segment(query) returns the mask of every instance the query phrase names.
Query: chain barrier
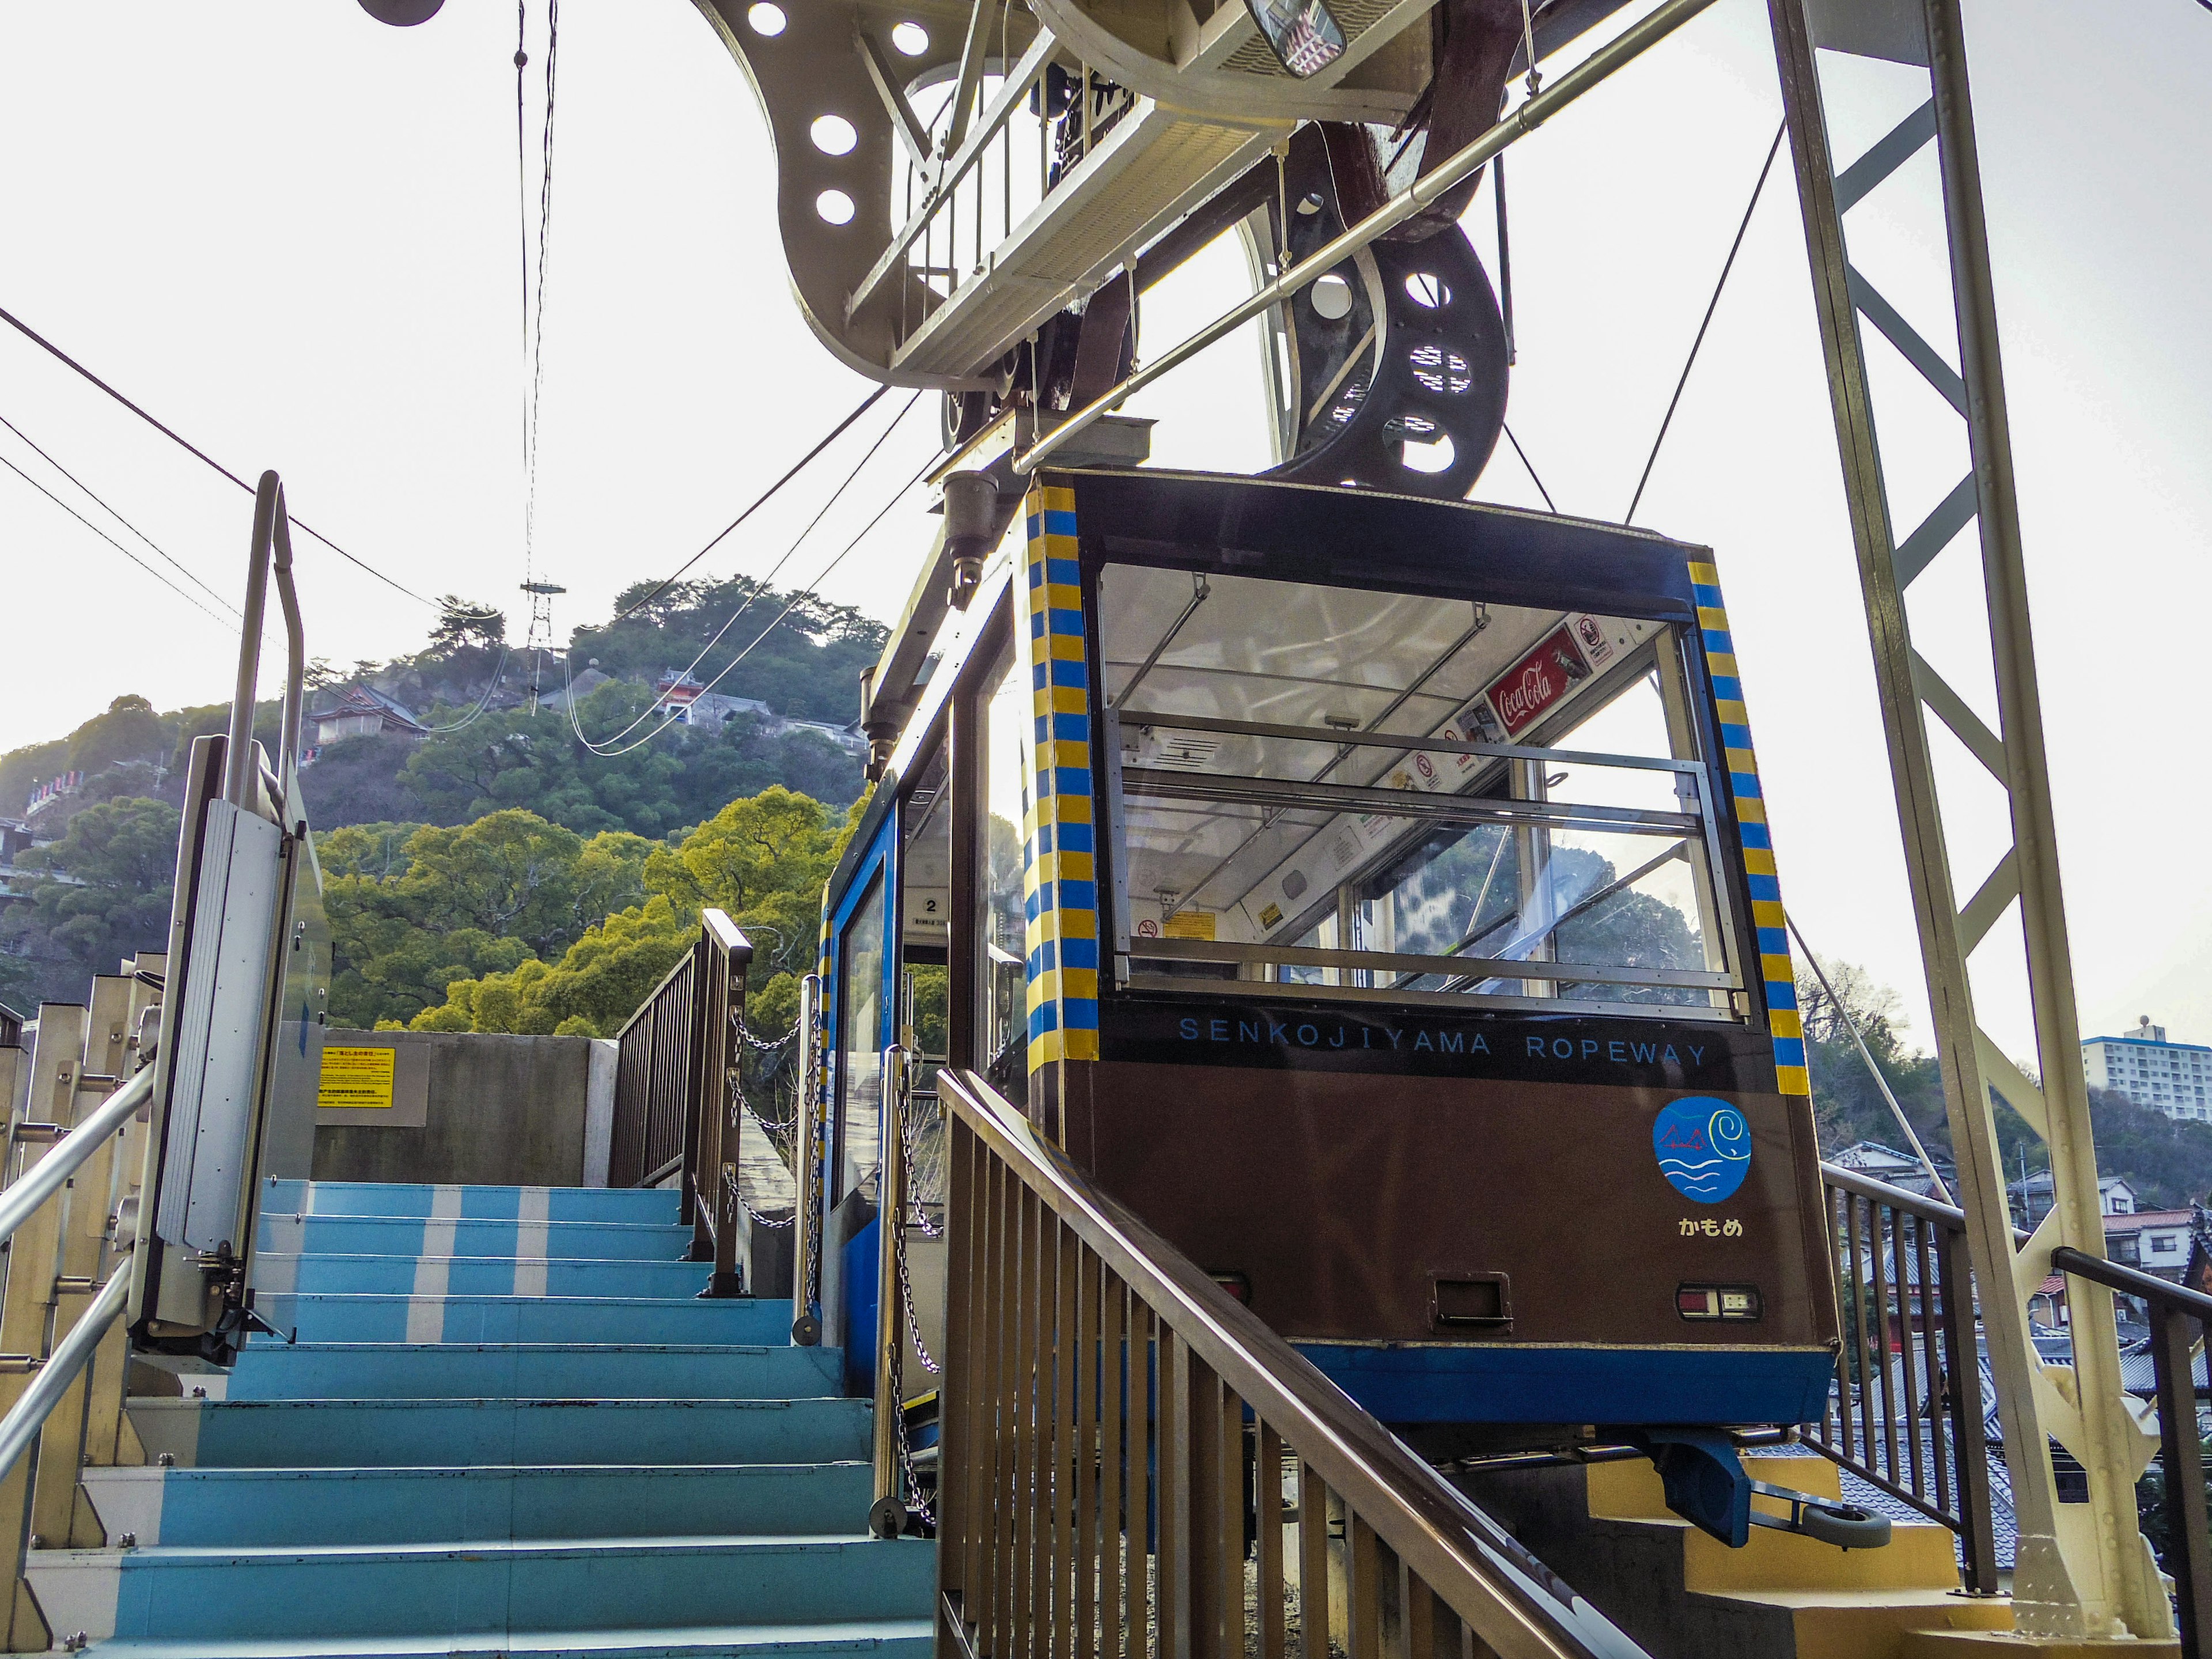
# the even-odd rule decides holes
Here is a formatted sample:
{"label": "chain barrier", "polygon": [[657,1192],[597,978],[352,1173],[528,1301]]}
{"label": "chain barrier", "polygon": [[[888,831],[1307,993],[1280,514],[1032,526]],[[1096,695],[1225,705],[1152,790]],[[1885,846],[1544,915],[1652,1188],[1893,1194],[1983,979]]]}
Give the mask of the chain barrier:
{"label": "chain barrier", "polygon": [[[798,1122],[796,1111],[791,1119],[781,1123],[764,1117],[750,1103],[743,1084],[741,1051],[730,1058],[726,1073],[727,1099],[727,1127],[738,1133],[741,1148],[743,1120],[749,1116],[771,1138],[790,1130]],[[773,1231],[795,1226],[797,1219],[796,1200],[793,1212],[779,1218],[761,1212],[746,1199],[741,1187],[738,1166],[726,1161],[722,1167],[725,1189],[756,1226]],[[749,1035],[741,1009],[732,1009],[729,1017],[732,1032],[739,1040],[758,1049],[779,1048],[796,1032],[796,1025],[775,1044],[763,1044]]]}
{"label": "chain barrier", "polygon": [[[811,1317],[817,1300],[823,1214],[821,1133],[818,1126],[822,1100],[822,1030],[818,991],[802,995],[802,1014],[811,1018],[802,1054],[794,1121],[803,1114],[816,1127],[812,1137],[811,1157],[802,1160],[807,1166],[797,1173],[797,1202],[812,1218],[806,1236],[805,1259],[798,1264],[798,1279],[794,1288],[795,1311],[800,1318]],[[794,1152],[806,1147],[810,1138],[802,1133],[794,1144]],[[793,1033],[799,1031],[799,1023],[794,1023]]]}
{"label": "chain barrier", "polygon": [[[901,1113],[901,1148],[906,1172],[905,1189],[909,1213],[907,1224],[917,1226],[925,1237],[934,1239],[943,1237],[943,1224],[933,1227],[928,1219],[927,1205],[919,1195],[917,1176],[916,1127],[912,1111]],[[934,1100],[933,1091],[915,1091],[908,1096],[909,1102],[922,1097],[925,1092]]]}
{"label": "chain barrier", "polygon": [[[907,1506],[914,1517],[925,1526],[935,1525],[934,1508],[926,1498],[915,1460],[904,1406],[903,1376],[906,1346],[909,1341],[924,1370],[933,1377],[941,1376],[942,1364],[932,1356],[924,1344],[914,1298],[906,1247],[908,1212],[920,1216],[921,1206],[915,1193],[912,1104],[917,1094],[906,1085],[906,1069],[901,1067],[896,1154],[903,1176],[904,1198],[897,1218],[884,1215],[884,1223],[891,1227],[892,1255],[905,1323],[903,1340],[895,1339],[883,1361],[889,1370],[896,1454],[905,1485]],[[938,1237],[942,1230],[929,1231],[924,1217],[921,1221],[927,1236]]]}
{"label": "chain barrier", "polygon": [[779,1037],[770,1040],[757,1037],[750,1031],[743,1014],[739,1012],[735,1017],[738,1036],[748,1046],[758,1052],[772,1052],[781,1048],[799,1034],[799,1024],[795,1020],[793,1026]]}

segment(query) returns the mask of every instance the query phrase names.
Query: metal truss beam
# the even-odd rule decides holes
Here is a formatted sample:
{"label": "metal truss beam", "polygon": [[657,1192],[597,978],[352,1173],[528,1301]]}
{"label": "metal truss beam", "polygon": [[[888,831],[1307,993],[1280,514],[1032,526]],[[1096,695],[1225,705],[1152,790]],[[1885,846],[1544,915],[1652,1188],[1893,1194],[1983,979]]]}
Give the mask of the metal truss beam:
{"label": "metal truss beam", "polygon": [[[2111,1295],[2080,1279],[2071,1291],[2075,1366],[2046,1368],[2030,1342],[2025,1304],[2060,1243],[2101,1256],[2104,1234],[2056,848],[1990,264],[1959,0],[1880,6],[1865,0],[1770,0],[1770,10],[1868,622],[1983,1322],[1997,1391],[2020,1535],[2014,1589],[2016,1628],[2031,1636],[2169,1638],[2171,1612],[2151,1554],[2136,1528],[2134,1486],[2154,1447],[2121,1386]],[[1849,263],[1843,217],[1933,139],[1936,143],[1960,362],[1955,368]],[[1902,543],[1894,538],[1864,355],[1862,319],[1884,336],[1964,420],[1973,470]],[[1994,732],[1913,647],[1904,591],[1972,520],[1977,526],[1999,725]],[[1931,711],[2007,789],[2013,843],[1962,908],[1954,887],[1925,716]],[[1929,99],[1849,167],[1835,167],[1825,124],[1816,46],[1915,64],[1929,72]],[[2019,902],[2042,1088],[2031,1083],[1978,1026],[1968,976],[1969,956],[2014,902]],[[2027,1245],[2015,1249],[1992,1106],[1992,1088],[2043,1136],[2050,1148],[2055,1206]],[[2057,1501],[2049,1437],[2075,1455],[2090,1477],[2087,1504]]]}

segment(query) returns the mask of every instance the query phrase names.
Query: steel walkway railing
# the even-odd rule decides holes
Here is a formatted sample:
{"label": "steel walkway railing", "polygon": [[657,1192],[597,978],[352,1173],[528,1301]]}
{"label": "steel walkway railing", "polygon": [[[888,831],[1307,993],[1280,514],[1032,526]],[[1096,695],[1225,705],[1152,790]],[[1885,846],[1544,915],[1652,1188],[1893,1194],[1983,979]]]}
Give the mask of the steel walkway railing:
{"label": "steel walkway railing", "polygon": [[[1282,1659],[1299,1632],[1329,1632],[1350,1659],[1380,1659],[1387,1627],[1412,1659],[1447,1659],[1466,1651],[1570,1659],[1634,1659],[1644,1651],[1186,1258],[1076,1170],[977,1075],[946,1070],[937,1080],[946,1133],[948,1297],[937,1493],[941,1651],[996,1659],[1088,1654],[1129,1659]],[[896,1433],[903,1412],[879,1413],[878,1435]]]}

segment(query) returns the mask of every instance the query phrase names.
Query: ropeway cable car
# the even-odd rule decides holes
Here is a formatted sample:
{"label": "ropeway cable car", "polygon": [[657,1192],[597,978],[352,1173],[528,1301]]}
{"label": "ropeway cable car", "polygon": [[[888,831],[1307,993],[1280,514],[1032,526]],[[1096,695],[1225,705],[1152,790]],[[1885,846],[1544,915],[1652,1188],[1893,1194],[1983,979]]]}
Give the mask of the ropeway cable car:
{"label": "ropeway cable car", "polygon": [[1817,1419],[1834,1373],[1837,1322],[1794,981],[1753,748],[1712,555],[1650,532],[1492,507],[1261,479],[1143,471],[1040,472],[965,610],[952,619],[825,902],[823,995],[830,1101],[823,1308],[832,1329],[872,1330],[885,1045],[981,1073],[1085,1171],[1237,1295],[1376,1416],[1437,1456],[1626,1440],[1651,1450],[1684,1512],[1740,1541],[1750,1492],[1724,1431]]}

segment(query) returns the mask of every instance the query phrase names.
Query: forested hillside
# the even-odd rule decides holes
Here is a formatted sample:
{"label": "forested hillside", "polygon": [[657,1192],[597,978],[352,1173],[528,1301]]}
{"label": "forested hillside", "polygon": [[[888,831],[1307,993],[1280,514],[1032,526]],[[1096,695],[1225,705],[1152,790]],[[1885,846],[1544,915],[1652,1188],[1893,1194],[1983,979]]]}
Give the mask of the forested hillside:
{"label": "forested hillside", "polygon": [[[1855,1020],[1884,1078],[1931,1156],[1948,1159],[1953,1151],[1937,1062],[1933,1055],[1906,1048],[1897,1035],[1898,996],[1848,964],[1828,964],[1833,999],[1808,974],[1797,984],[1813,1085],[1816,1123],[1824,1155],[1864,1139],[1906,1151],[1904,1137],[1851,1038],[1845,1012]],[[2110,1091],[2091,1090],[2091,1109],[2101,1172],[2125,1176],[2146,1208],[2184,1206],[2212,1193],[2212,1125],[2176,1121]],[[2047,1151],[2025,1121],[1999,1097],[1996,1102],[1998,1133],[2008,1181],[2047,1168]],[[2032,1061],[2021,1069],[2033,1076]]]}
{"label": "forested hillside", "polygon": [[[407,1019],[440,1000],[447,978],[514,969],[526,959],[557,958],[589,926],[633,902],[647,852],[763,791],[787,789],[838,815],[861,790],[860,762],[829,736],[784,720],[849,721],[860,669],[879,654],[884,631],[854,610],[738,580],[634,587],[617,599],[618,621],[576,629],[568,653],[532,655],[511,646],[500,615],[451,596],[420,651],[343,671],[318,658],[309,676],[325,702],[358,684],[403,706],[430,734],[352,737],[325,746],[301,781],[338,919],[355,928],[341,969],[345,1018]],[[42,843],[19,857],[18,900],[0,908],[0,999],[17,1006],[83,997],[88,979],[137,948],[158,948],[169,907],[185,768],[193,738],[228,726],[227,702],[163,711],[128,692],[69,735],[0,755],[0,817],[19,817],[37,787],[68,772],[82,775],[73,793],[41,815]],[[654,705],[653,680],[684,668],[720,694],[766,704],[771,714],[738,713],[719,728],[673,724]],[[468,888],[510,858],[532,869],[530,900],[510,915]],[[272,752],[279,744],[275,702],[256,706],[255,734]],[[574,669],[596,684],[570,714],[557,701]],[[575,884],[556,923],[547,870]]]}

